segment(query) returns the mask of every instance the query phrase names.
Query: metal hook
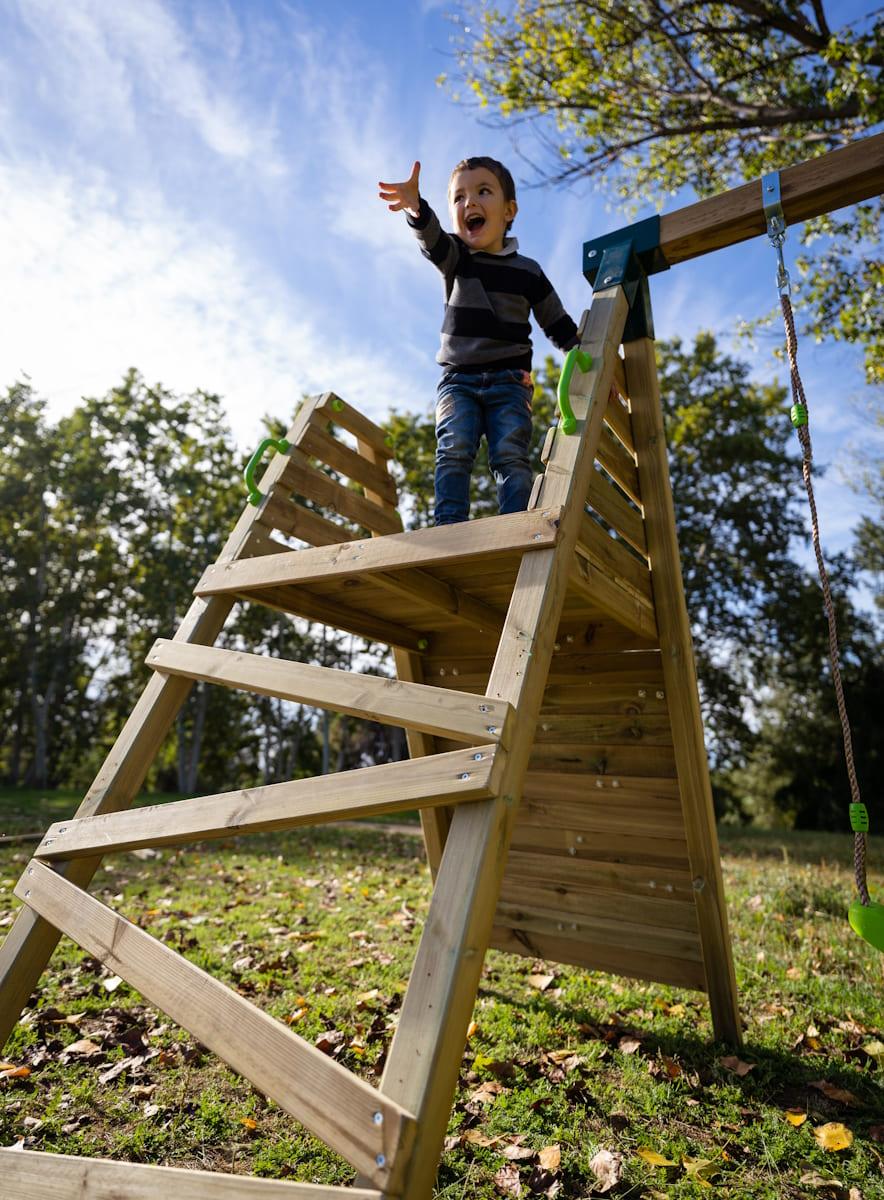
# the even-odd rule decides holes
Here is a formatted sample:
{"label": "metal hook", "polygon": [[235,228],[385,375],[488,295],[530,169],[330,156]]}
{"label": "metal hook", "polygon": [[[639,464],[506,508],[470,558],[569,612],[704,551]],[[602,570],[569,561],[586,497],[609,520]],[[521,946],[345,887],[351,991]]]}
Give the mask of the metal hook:
{"label": "metal hook", "polygon": [[764,215],[767,221],[767,234],[778,255],[778,266],[776,279],[779,295],[788,296],[791,291],[790,277],[784,261],[783,246],[786,236],[786,224],[781,202],[779,172],[772,172],[762,177],[762,195]]}

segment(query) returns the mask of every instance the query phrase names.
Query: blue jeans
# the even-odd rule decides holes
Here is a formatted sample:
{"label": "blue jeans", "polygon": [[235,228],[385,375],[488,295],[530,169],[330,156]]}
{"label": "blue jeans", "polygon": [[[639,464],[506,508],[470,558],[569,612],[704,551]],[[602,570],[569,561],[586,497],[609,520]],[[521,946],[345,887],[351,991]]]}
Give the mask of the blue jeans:
{"label": "blue jeans", "polygon": [[531,402],[533,393],[530,372],[506,369],[477,373],[447,371],[439,382],[436,415],[435,520],[436,526],[467,520],[469,515],[471,473],[482,435],[487,437],[489,463],[498,487],[499,510],[501,514],[526,510],[534,480],[529,455],[533,428]]}

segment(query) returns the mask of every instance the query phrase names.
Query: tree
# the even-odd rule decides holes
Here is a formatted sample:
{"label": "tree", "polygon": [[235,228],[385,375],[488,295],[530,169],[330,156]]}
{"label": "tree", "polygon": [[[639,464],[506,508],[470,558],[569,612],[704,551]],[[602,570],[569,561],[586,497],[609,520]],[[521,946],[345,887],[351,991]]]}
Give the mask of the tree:
{"label": "tree", "polygon": [[[545,151],[537,173],[548,181],[601,180],[625,203],[648,199],[658,206],[686,186],[705,196],[843,145],[884,121],[884,24],[878,12],[833,28],[822,0],[688,0],[684,4],[663,0],[518,0],[506,8],[491,4],[469,18],[458,46],[459,73],[480,106],[496,113],[502,124],[530,124]],[[884,379],[884,271],[879,252],[880,202],[862,207],[844,219],[808,223],[808,241],[825,232],[831,239],[822,255],[806,262],[808,296],[816,307],[810,328],[864,345],[869,379]],[[863,285],[845,289],[844,279],[861,280]]]}

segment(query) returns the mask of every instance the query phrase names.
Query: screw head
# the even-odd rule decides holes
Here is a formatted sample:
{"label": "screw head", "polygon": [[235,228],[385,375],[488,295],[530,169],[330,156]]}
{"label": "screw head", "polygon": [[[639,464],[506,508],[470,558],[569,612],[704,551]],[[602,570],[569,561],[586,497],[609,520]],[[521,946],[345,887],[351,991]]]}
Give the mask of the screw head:
{"label": "screw head", "polygon": [[595,250],[591,250],[587,253],[589,258],[593,258],[597,256],[597,251]]}
{"label": "screw head", "polygon": [[379,1126],[383,1124],[383,1114],[379,1111],[375,1111],[372,1116],[372,1121],[374,1125]]}
{"label": "screw head", "polygon": [[460,779],[463,781],[468,781],[471,777],[470,773],[465,772],[460,775]]}
{"label": "screw head", "polygon": [[609,275],[605,277],[604,282],[606,285],[611,283],[614,277]]}
{"label": "screw head", "polygon": [[376,1165],[380,1168],[386,1167],[386,1156],[382,1153],[377,1154],[375,1159]]}

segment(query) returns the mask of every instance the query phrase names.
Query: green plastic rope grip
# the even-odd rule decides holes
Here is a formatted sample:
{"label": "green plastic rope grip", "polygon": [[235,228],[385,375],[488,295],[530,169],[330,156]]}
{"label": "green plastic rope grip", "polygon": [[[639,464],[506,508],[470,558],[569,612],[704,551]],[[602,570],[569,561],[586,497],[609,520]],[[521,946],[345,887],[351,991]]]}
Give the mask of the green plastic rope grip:
{"label": "green plastic rope grip", "polygon": [[576,433],[577,422],[572,410],[569,397],[571,379],[575,365],[584,373],[592,367],[592,359],[590,355],[577,347],[573,347],[566,354],[558,385],[557,393],[559,409],[562,417],[561,427],[564,434],[569,435]]}
{"label": "green plastic rope grip", "polygon": [[867,833],[869,830],[869,818],[866,806],[860,802],[849,804],[849,811],[851,827],[854,833]]}
{"label": "green plastic rope grip", "polygon": [[286,453],[290,448],[290,443],[285,439],[268,437],[261,442],[249,460],[244,471],[244,478],[247,490],[249,502],[255,506],[259,505],[263,497],[255,482],[255,473],[265,452],[271,448],[280,453]]}
{"label": "green plastic rope grip", "polygon": [[806,406],[799,403],[792,406],[790,410],[790,418],[793,426],[797,429],[808,424],[808,411]]}

